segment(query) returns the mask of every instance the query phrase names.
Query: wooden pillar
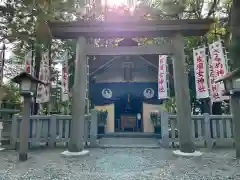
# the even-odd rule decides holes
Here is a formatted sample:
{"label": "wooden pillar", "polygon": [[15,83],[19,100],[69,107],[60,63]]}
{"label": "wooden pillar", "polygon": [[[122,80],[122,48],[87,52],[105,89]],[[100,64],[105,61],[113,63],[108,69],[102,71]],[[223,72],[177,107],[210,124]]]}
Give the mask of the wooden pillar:
{"label": "wooden pillar", "polygon": [[79,152],[83,150],[84,146],[84,130],[85,108],[86,90],[87,86],[86,82],[87,74],[87,63],[85,49],[86,45],[86,41],[85,37],[79,37],[77,42],[76,55],[75,67],[74,82],[72,96],[72,115],[71,130],[70,134],[69,151],[72,152]]}
{"label": "wooden pillar", "polygon": [[86,85],[87,83],[86,88],[87,86],[86,91],[86,114],[88,115],[90,113],[89,108],[90,108],[89,103],[89,59],[87,56],[87,72]]}
{"label": "wooden pillar", "polygon": [[185,61],[184,48],[185,45],[184,40],[184,36],[179,33],[174,36],[173,39],[174,52],[175,52],[173,60],[174,83],[175,89],[176,102],[177,110],[177,121],[179,133],[180,146],[180,150],[185,153],[191,153],[195,151],[195,150],[192,133],[192,128],[191,109],[190,96],[188,80],[188,75],[186,69]]}
{"label": "wooden pillar", "polygon": [[240,106],[240,97],[236,95],[232,95],[234,96],[231,96],[231,107],[233,119],[233,127],[235,144],[236,154],[236,158],[239,159],[240,157],[240,133],[239,129],[240,125],[240,119],[239,121],[240,115],[240,110],[239,112]]}
{"label": "wooden pillar", "polygon": [[30,118],[31,112],[31,101],[32,97],[30,96],[25,96],[24,99],[24,110],[23,117],[20,124],[20,133],[19,156],[19,160],[22,161],[26,161],[28,158],[28,154],[27,156],[28,151],[28,147],[29,131]]}
{"label": "wooden pillar", "polygon": [[[240,1],[238,0],[234,0],[232,1],[231,16],[231,30],[232,34],[231,47],[231,58],[233,65],[233,69],[238,68],[240,68],[240,63],[239,59],[240,53],[240,35],[239,31],[240,25],[239,17],[240,13]],[[239,109],[240,105],[240,97],[236,96],[238,95],[233,95],[231,98],[231,106],[233,118],[234,130],[234,134],[236,153],[236,158],[239,159],[240,159],[240,129],[239,131],[240,126],[240,122],[239,117],[240,119],[240,113]]]}

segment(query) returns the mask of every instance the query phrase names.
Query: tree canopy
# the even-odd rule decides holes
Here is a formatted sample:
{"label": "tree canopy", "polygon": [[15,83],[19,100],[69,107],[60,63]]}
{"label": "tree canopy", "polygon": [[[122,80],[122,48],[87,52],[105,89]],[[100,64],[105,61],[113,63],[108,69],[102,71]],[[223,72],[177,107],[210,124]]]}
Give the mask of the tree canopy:
{"label": "tree canopy", "polygon": [[[190,72],[193,68],[192,48],[196,47],[220,38],[224,39],[227,49],[229,44],[231,35],[230,30],[230,19],[232,0],[180,0],[176,1],[166,0],[143,0],[136,3],[132,3],[133,9],[129,8],[125,5],[116,6],[103,9],[99,1],[95,0],[56,0],[6,0],[0,7],[1,22],[0,25],[0,43],[4,42],[8,48],[9,46],[14,55],[10,60],[6,61],[6,66],[11,67],[6,70],[6,74],[10,77],[22,68],[24,60],[25,53],[31,49],[35,51],[36,76],[40,67],[41,51],[48,49],[51,54],[50,61],[51,65],[53,59],[61,59],[65,50],[67,50],[74,56],[76,44],[75,40],[64,40],[66,41],[52,39],[49,29],[47,25],[47,21],[55,20],[60,21],[70,21],[78,19],[93,20],[99,19],[102,20],[114,17],[115,13],[134,18],[143,18],[147,20],[156,19],[193,19],[214,18],[216,21],[211,31],[204,37],[192,37],[186,38],[186,51],[188,67]],[[152,39],[136,37],[137,41],[147,44],[158,43],[167,40],[160,37]],[[92,42],[101,45],[106,44],[106,41],[118,42],[119,40],[115,39],[111,40],[106,40],[96,39]]]}

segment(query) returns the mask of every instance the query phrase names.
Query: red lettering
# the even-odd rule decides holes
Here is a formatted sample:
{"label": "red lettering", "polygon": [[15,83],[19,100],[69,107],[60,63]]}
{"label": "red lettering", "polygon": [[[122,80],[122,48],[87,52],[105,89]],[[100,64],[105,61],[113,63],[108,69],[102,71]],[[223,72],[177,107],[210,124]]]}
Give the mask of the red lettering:
{"label": "red lettering", "polygon": [[205,92],[206,90],[205,86],[203,84],[199,84],[198,89],[199,92]]}
{"label": "red lettering", "polygon": [[215,68],[223,68],[223,63],[222,65],[219,61],[215,64]]}
{"label": "red lettering", "polygon": [[30,73],[30,63],[27,59],[26,66],[26,72],[29,73]]}
{"label": "red lettering", "polygon": [[214,92],[213,95],[213,97],[215,100],[219,98],[219,94],[216,92]]}
{"label": "red lettering", "polygon": [[[220,62],[221,61],[221,57],[220,59],[219,54],[215,53],[214,54],[215,57],[214,58],[215,61]],[[219,52],[218,51],[218,53],[219,53]]]}
{"label": "red lettering", "polygon": [[197,81],[198,84],[202,84],[203,85],[205,80],[204,79],[203,77],[199,77],[197,80]]}
{"label": "red lettering", "polygon": [[159,84],[163,84],[164,82],[163,78],[160,78],[158,82]]}
{"label": "red lettering", "polygon": [[159,75],[160,78],[163,78],[164,73],[162,72],[160,72]]}
{"label": "red lettering", "polygon": [[216,71],[217,76],[221,76],[224,75],[224,70],[222,69]]}
{"label": "red lettering", "polygon": [[161,86],[158,88],[159,92],[165,92],[165,90],[163,86]]}
{"label": "red lettering", "polygon": [[212,69],[210,72],[210,76],[213,77],[214,77],[214,71]]}
{"label": "red lettering", "polygon": [[197,64],[197,69],[204,69],[204,65],[202,62],[200,63]]}
{"label": "red lettering", "polygon": [[198,56],[197,59],[197,63],[203,63],[203,60],[201,56]]}
{"label": "red lettering", "polygon": [[197,76],[200,77],[204,77],[204,71],[199,69],[197,72]]}
{"label": "red lettering", "polygon": [[160,64],[163,64],[163,58],[160,59]]}
{"label": "red lettering", "polygon": [[211,85],[212,84],[216,83],[215,82],[213,78],[211,79],[210,80]]}
{"label": "red lettering", "polygon": [[160,67],[160,71],[161,69],[163,72],[164,68],[164,66],[163,63]]}
{"label": "red lettering", "polygon": [[217,89],[216,85],[212,85],[212,91],[217,91]]}

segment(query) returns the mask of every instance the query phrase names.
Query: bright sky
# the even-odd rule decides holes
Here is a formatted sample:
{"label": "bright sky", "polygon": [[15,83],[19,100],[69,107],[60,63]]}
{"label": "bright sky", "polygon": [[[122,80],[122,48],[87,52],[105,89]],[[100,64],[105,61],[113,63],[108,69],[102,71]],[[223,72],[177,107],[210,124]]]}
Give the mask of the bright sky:
{"label": "bright sky", "polygon": [[113,5],[119,5],[124,4],[127,2],[124,0],[108,0],[108,2],[107,3],[112,6]]}
{"label": "bright sky", "polygon": [[[108,3],[107,4],[110,6],[118,5],[116,6],[120,5],[125,4],[130,4],[128,2],[130,1],[128,0],[102,0],[102,4]],[[136,1],[137,3],[137,0],[133,0]]]}

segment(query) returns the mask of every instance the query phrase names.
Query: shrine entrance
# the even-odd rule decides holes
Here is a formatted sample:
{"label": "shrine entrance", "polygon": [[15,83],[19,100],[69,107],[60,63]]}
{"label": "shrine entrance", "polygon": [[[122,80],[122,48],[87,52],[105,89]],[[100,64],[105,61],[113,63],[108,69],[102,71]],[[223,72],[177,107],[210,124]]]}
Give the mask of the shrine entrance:
{"label": "shrine entrance", "polygon": [[129,93],[130,94],[125,94],[114,103],[115,105],[115,132],[142,132],[142,124],[143,126],[142,117],[142,100],[138,97],[129,95],[131,94]]}
{"label": "shrine entrance", "polygon": [[[53,37],[61,39],[77,39],[76,57],[75,66],[75,78],[72,95],[73,99],[72,106],[72,133],[71,131],[72,143],[79,144],[79,130],[83,137],[84,127],[83,128],[84,120],[86,98],[88,100],[88,75],[89,77],[87,56],[108,55],[147,55],[152,54],[172,56],[173,62],[174,83],[176,100],[178,112],[177,115],[178,126],[180,133],[181,150],[188,153],[188,149],[194,149],[194,145],[192,137],[192,126],[190,98],[188,80],[186,72],[184,48],[185,44],[184,40],[184,36],[203,36],[210,28],[213,22],[214,21],[208,19],[194,20],[144,20],[129,19],[125,18],[118,21],[107,20],[103,22],[81,20],[77,22],[48,22]],[[106,39],[117,38],[127,38],[146,37],[153,38],[159,36],[164,37],[168,37],[169,41],[159,44],[144,45],[128,47],[112,47],[108,46],[104,47],[97,47],[92,43],[91,39],[98,38]],[[162,139],[169,136],[168,132],[162,132]]]}

